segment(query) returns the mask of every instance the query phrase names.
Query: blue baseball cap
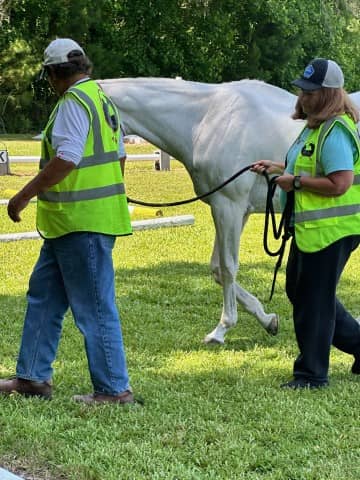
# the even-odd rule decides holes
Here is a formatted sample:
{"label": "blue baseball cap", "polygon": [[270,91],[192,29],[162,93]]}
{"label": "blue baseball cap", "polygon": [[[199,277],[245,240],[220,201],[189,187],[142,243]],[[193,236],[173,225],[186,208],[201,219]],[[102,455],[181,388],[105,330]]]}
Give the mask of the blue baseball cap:
{"label": "blue baseball cap", "polygon": [[328,88],[342,88],[344,85],[344,76],[342,70],[336,62],[322,58],[316,58],[307,65],[301,77],[293,81],[292,84],[304,90],[317,90],[323,87]]}

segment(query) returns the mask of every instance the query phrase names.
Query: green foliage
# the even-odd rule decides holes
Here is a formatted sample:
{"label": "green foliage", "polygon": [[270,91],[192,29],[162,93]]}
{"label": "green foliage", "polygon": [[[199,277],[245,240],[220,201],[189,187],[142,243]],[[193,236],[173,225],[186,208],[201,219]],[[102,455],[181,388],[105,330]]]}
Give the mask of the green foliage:
{"label": "green foliage", "polygon": [[1,75],[0,82],[1,95],[0,100],[0,111],[4,120],[6,129],[12,131],[16,131],[17,123],[21,124],[23,131],[27,131],[31,129],[31,119],[24,113],[33,109],[33,97],[31,87],[31,83],[35,75],[39,68],[39,62],[34,60],[31,54],[31,49],[28,43],[23,39],[16,38],[12,41],[3,49],[0,64]]}
{"label": "green foliage", "polygon": [[[358,74],[356,69],[360,62],[360,19],[358,2],[350,0],[182,0],[58,0],[13,0],[5,4],[9,20],[4,16],[0,32],[0,118],[9,132],[37,131],[42,128],[55,98],[34,80],[40,66],[44,48],[56,36],[69,36],[81,43],[94,63],[94,78],[145,76],[182,77],[189,80],[208,82],[220,82],[237,80],[243,78],[258,78],[286,89],[291,88],[290,81],[300,73],[308,61],[316,56],[332,58],[340,63],[345,73],[347,90],[358,90]],[[0,122],[0,132],[4,127]]]}

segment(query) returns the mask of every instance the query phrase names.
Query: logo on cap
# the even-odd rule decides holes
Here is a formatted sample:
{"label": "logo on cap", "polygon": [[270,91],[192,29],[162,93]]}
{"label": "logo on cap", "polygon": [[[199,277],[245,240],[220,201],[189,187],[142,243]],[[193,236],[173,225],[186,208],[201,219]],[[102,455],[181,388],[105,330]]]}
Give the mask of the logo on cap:
{"label": "logo on cap", "polygon": [[306,67],[304,72],[303,77],[307,79],[311,77],[314,73],[315,71],[313,65],[312,66],[311,64]]}

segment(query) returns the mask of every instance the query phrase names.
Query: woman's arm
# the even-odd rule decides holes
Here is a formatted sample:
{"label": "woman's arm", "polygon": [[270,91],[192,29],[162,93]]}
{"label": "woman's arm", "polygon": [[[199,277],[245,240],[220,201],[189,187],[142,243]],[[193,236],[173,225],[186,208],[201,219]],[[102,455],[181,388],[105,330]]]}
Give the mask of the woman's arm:
{"label": "woman's arm", "polygon": [[[344,194],[349,189],[353,182],[354,176],[353,171],[349,170],[345,170],[334,172],[325,177],[319,177],[301,176],[300,181],[301,189],[302,189],[325,196],[339,196]],[[288,192],[294,189],[293,184],[294,176],[289,174],[285,174],[280,176],[276,179],[276,183],[284,190]]]}

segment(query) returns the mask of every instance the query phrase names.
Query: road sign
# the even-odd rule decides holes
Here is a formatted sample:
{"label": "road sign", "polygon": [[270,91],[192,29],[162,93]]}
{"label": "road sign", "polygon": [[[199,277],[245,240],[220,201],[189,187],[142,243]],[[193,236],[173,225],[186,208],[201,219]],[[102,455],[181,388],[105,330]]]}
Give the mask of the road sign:
{"label": "road sign", "polygon": [[2,150],[0,147],[0,175],[6,175],[10,173],[9,163],[9,159],[8,152],[6,149],[2,148]]}
{"label": "road sign", "polygon": [[8,163],[8,154],[7,150],[0,150],[0,163]]}

